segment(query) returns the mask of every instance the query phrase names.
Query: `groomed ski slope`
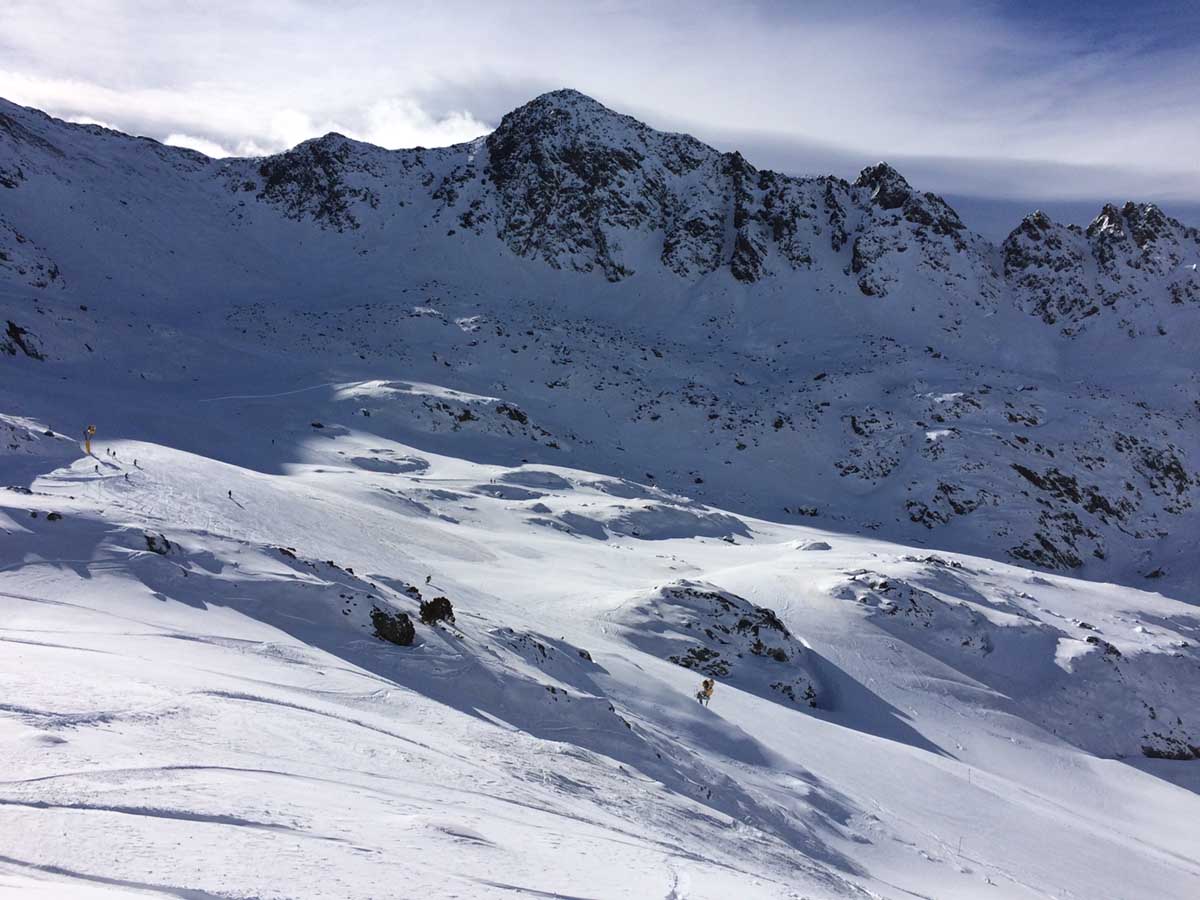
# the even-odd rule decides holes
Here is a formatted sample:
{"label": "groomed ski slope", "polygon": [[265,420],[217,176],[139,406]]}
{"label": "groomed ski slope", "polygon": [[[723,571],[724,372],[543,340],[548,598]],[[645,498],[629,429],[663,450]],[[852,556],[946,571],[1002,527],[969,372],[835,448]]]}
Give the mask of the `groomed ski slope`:
{"label": "groomed ski slope", "polygon": [[[1034,572],[1004,563],[733,515],[634,481],[548,465],[500,466],[432,453],[371,431],[372,417],[336,420],[337,397],[371,386],[335,385],[198,404],[180,446],[236,416],[241,466],[169,445],[101,435],[89,457],[42,421],[6,417],[0,521],[0,895],[60,897],[307,898],[447,897],[662,898],[1192,898],[1200,881],[1197,763],[1142,759],[1138,747],[1145,706],[1195,711],[1197,607],[1153,593]],[[414,646],[398,647],[372,636],[371,606],[418,615],[408,588],[454,602],[456,626],[417,624]],[[755,652],[735,621],[754,606],[771,608],[790,632],[785,661]],[[692,699],[702,675],[667,660],[699,645],[718,651],[730,666],[707,710]],[[815,686],[815,708],[771,686],[787,681]],[[272,423],[279,419],[320,423],[285,439]],[[170,416],[170,395],[140,397]]]}

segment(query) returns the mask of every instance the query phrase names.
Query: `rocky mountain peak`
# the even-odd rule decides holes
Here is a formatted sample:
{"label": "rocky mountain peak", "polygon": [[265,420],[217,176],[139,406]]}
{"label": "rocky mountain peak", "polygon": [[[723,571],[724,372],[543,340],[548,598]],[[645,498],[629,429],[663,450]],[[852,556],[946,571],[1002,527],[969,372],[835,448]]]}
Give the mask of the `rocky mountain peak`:
{"label": "rocky mountain peak", "polygon": [[730,177],[749,168],[740,157],[726,160],[717,151],[688,136],[659,132],[629,116],[618,114],[575,90],[562,90],[543,95],[504,116],[497,130],[487,137],[487,178],[495,188],[497,231],[513,251],[524,256],[539,256],[555,267],[603,271],[609,280],[619,280],[633,272],[624,259],[624,245],[642,233],[667,232],[663,261],[678,271],[710,271],[718,265],[724,233],[723,200],[709,196],[699,216],[685,207],[695,201],[677,196],[670,186],[675,179],[704,169],[695,188],[702,196],[723,192]]}
{"label": "rocky mountain peak", "polygon": [[1122,208],[1122,214],[1128,225],[1131,236],[1140,247],[1167,235],[1171,230],[1172,225],[1178,227],[1179,223],[1175,222],[1165,215],[1156,205],[1147,203],[1137,204],[1128,201]]}
{"label": "rocky mountain peak", "polygon": [[[1137,256],[1176,256],[1180,247],[1195,244],[1198,233],[1163,213],[1156,205],[1149,203],[1136,203],[1129,201],[1119,208],[1112,204],[1106,204],[1086,229],[1086,236],[1099,248],[1109,248],[1102,257],[1119,245],[1124,248],[1123,252]],[[1185,253],[1192,254],[1192,249],[1185,249]]]}
{"label": "rocky mountain peak", "polygon": [[588,115],[622,117],[593,98],[577,90],[570,88],[561,88],[541,94],[509,113],[506,117],[539,114]]}
{"label": "rocky mountain peak", "polygon": [[1041,240],[1045,234],[1055,227],[1055,223],[1042,210],[1037,210],[1025,216],[1020,224],[1013,232],[1023,234],[1033,240]]}
{"label": "rocky mountain peak", "polygon": [[547,173],[547,167],[565,166],[585,181],[605,172],[630,171],[652,155],[670,170],[678,172],[694,168],[702,159],[718,156],[716,151],[687,136],[662,133],[629,116],[614,112],[595,100],[575,90],[563,89],[544,94],[505,115],[496,130],[486,138],[491,178],[498,183],[506,182],[520,169],[531,164]]}
{"label": "rocky mountain peak", "polygon": [[1113,204],[1107,202],[1099,213],[1088,226],[1086,230],[1087,237],[1091,238],[1104,233],[1110,237],[1124,235],[1123,218],[1120,210]]}
{"label": "rocky mountain peak", "polygon": [[1065,330],[1073,334],[1086,327],[1085,321],[1109,308],[1119,308],[1126,332],[1135,337],[1139,330],[1128,317],[1133,308],[1155,304],[1155,299],[1165,295],[1173,306],[1200,300],[1200,284],[1193,266],[1200,253],[1200,234],[1171,218],[1153,204],[1127,202],[1121,206],[1106,203],[1085,230],[1053,223],[1040,212],[1027,217],[1004,241],[1005,274],[1018,299],[1027,308],[1050,324],[1065,321]]}
{"label": "rocky mountain peak", "polygon": [[486,138],[494,160],[502,160],[510,156],[515,145],[558,146],[582,143],[622,144],[637,143],[651,130],[633,118],[616,113],[578,91],[563,89],[544,94],[506,114],[495,131]]}
{"label": "rocky mountain peak", "polygon": [[902,175],[886,162],[881,162],[873,166],[863,169],[854,183],[854,187],[870,189],[871,193],[871,200],[883,209],[894,209],[902,207],[913,194],[913,189]]}

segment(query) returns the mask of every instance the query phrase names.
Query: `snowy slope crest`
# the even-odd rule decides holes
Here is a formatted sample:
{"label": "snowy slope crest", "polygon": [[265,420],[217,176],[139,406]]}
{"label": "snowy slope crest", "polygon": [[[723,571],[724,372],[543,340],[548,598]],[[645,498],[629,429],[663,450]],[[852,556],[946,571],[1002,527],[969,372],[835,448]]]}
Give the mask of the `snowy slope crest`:
{"label": "snowy slope crest", "polygon": [[[908,558],[915,566],[910,577],[889,577],[867,570],[852,571],[833,595],[862,605],[873,622],[949,667],[978,681],[1004,698],[1013,712],[1081,748],[1103,756],[1148,756],[1186,760],[1200,758],[1200,725],[1195,712],[1200,706],[1200,655],[1189,625],[1130,612],[1136,624],[1130,626],[1128,616],[1118,615],[1099,626],[1084,619],[1066,617],[1044,607],[1034,594],[1022,591],[994,596],[971,588],[971,569],[937,556]],[[1129,636],[1109,639],[1109,628]],[[1086,614],[1095,619],[1096,608]]]}
{"label": "snowy slope crest", "polygon": [[23,461],[39,466],[65,463],[79,455],[80,443],[55,432],[42,423],[25,417],[0,414],[0,461],[5,461],[10,475],[20,477],[25,471],[17,469]]}

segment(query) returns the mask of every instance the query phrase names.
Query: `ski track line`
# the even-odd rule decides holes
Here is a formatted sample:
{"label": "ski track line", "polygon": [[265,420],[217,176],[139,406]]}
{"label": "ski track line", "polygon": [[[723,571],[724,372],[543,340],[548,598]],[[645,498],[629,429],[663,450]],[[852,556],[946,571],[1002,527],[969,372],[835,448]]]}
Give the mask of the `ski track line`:
{"label": "ski track line", "polygon": [[179,898],[179,900],[229,900],[228,895],[212,893],[198,889],[136,881],[86,873],[51,864],[36,863],[0,854],[0,863],[21,868],[109,886],[154,893]]}
{"label": "ski track line", "polygon": [[277,832],[284,832],[299,836],[345,844],[343,839],[313,834],[285,824],[265,822],[227,814],[206,814],[171,808],[77,803],[59,803],[37,800],[19,800],[0,797],[0,807],[12,807],[39,810],[98,812],[149,818],[176,820],[202,824],[225,825]]}
{"label": "ski track line", "polygon": [[249,395],[232,395],[210,398],[201,398],[195,402],[204,403],[232,400],[247,400],[270,399],[298,394],[326,387],[336,386],[345,382],[328,382],[320,384],[293,390],[271,394]]}

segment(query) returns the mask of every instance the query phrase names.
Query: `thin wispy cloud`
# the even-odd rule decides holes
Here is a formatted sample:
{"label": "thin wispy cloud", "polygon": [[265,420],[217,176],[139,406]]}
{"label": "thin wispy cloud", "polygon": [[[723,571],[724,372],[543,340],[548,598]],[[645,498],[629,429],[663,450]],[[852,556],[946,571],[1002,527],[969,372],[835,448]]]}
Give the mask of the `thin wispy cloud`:
{"label": "thin wispy cloud", "polygon": [[560,3],[350,2],[334,5],[303,0],[190,3],[10,0],[0,7],[0,95],[66,117],[84,116],[216,155],[271,153],[331,130],[391,148],[465,141],[493,128],[503,113],[543,90],[570,85],[661,127],[688,130],[713,143],[762,148],[770,164],[795,170],[847,168],[863,159],[911,160],[930,188],[968,191],[972,166],[983,189],[1007,196],[1092,196],[1102,175],[1110,191],[1200,200],[1200,95],[1200,11],[1194,3],[1149,3],[1134,9],[1106,1],[1082,11],[1050,11],[1041,4],[932,2],[915,5],[757,2]]}

